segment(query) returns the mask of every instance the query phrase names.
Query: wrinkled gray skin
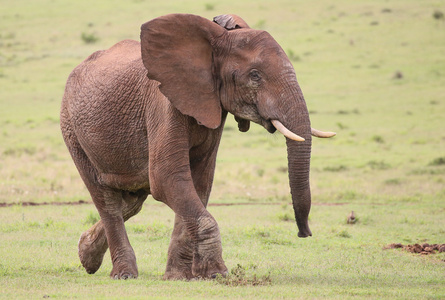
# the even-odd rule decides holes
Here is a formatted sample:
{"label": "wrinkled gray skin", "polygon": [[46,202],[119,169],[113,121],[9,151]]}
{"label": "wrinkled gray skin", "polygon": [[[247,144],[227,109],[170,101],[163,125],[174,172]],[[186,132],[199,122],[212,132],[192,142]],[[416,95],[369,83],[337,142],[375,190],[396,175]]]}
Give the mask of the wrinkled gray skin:
{"label": "wrinkled gray skin", "polygon": [[304,138],[304,143],[287,139],[289,176],[294,209],[300,237],[311,236],[308,219],[311,202],[309,183],[309,169],[311,150],[311,130],[308,111],[293,68],[284,51],[267,32],[250,29],[244,21],[236,16],[226,15],[215,18],[215,22],[193,15],[167,15],[143,24],[141,28],[141,42],[125,40],[104,51],[94,53],[72,71],[68,79],[61,109],[61,128],[67,147],[102,219],[80,237],[79,254],[82,263],[88,273],[95,273],[101,265],[104,254],[109,246],[113,265],[110,277],[115,278],[134,278],[138,276],[135,254],[128,240],[124,222],[139,212],[146,197],[150,194],[157,200],[166,204],[177,214],[169,248],[165,279],[207,278],[228,272],[223,260],[219,228],[215,220],[206,208],[213,180],[216,156],[225,120],[228,112],[234,115],[242,131],[248,131],[250,121],[256,122],[272,133],[276,130],[270,120],[278,120],[293,132]]}

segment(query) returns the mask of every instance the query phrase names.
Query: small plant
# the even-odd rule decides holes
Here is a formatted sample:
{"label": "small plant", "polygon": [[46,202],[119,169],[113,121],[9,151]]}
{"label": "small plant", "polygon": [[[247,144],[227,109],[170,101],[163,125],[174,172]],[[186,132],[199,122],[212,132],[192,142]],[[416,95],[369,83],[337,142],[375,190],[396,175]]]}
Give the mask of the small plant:
{"label": "small plant", "polygon": [[57,268],[56,271],[58,273],[70,273],[77,272],[81,270],[81,265],[79,264],[73,264],[69,265],[67,264],[63,264]]}
{"label": "small plant", "polygon": [[296,55],[292,49],[288,49],[287,54],[289,59],[292,61],[296,62],[301,60],[299,56],[297,54]]}
{"label": "small plant", "polygon": [[98,214],[91,211],[90,211],[83,223],[86,225],[92,224],[90,225],[92,225],[99,221],[100,218],[99,218]]}
{"label": "small plant", "polygon": [[372,138],[373,141],[380,144],[384,144],[385,142],[382,136],[376,135],[375,134]]}
{"label": "small plant", "polygon": [[340,122],[337,122],[337,124],[338,128],[343,130],[344,129],[348,129],[348,126],[347,126]]}
{"label": "small plant", "polygon": [[87,33],[83,32],[81,35],[81,39],[87,44],[91,44],[96,42],[100,39],[93,33]]}
{"label": "small plant", "polygon": [[144,233],[146,230],[146,226],[145,226],[141,224],[132,224],[132,227],[128,226],[133,232],[137,234]]}
{"label": "small plant", "polygon": [[371,169],[376,170],[385,170],[390,168],[391,166],[387,163],[383,161],[379,161],[371,160],[373,161],[369,161],[367,164]]}
{"label": "small plant", "polygon": [[445,165],[445,157],[439,157],[437,158],[436,158],[427,165],[431,166],[441,166]]}
{"label": "small plant", "polygon": [[5,265],[1,264],[0,265],[0,276],[10,276],[11,272],[9,271],[9,267]]}
{"label": "small plant", "polygon": [[287,173],[288,171],[288,167],[282,166],[280,167],[278,167],[277,170],[278,172],[283,173]]}
{"label": "small plant", "polygon": [[257,170],[257,174],[259,177],[263,177],[265,172],[264,169],[259,169]]}
{"label": "small plant", "polygon": [[215,5],[210,3],[206,3],[205,5],[205,9],[206,11],[210,11],[214,10],[215,6]]}
{"label": "small plant", "polygon": [[54,226],[54,220],[51,218],[47,218],[44,223],[44,227],[46,228]]}
{"label": "small plant", "polygon": [[172,229],[168,227],[168,226],[161,222],[157,221],[156,221],[151,224],[147,225],[145,230],[148,234],[150,240],[157,240],[166,237],[168,237]]}
{"label": "small plant", "polygon": [[271,285],[272,281],[271,282],[270,274],[263,276],[258,277],[255,273],[252,277],[246,274],[246,268],[239,264],[234,268],[232,268],[230,273],[225,277],[219,274],[216,278],[216,282],[223,285],[232,286],[264,286]]}
{"label": "small plant", "polygon": [[388,179],[383,182],[387,185],[400,185],[402,183],[401,179],[397,178],[391,178],[393,179]]}
{"label": "small plant", "polygon": [[260,20],[255,24],[254,28],[259,29],[263,29],[265,28],[266,20],[262,19]]}
{"label": "small plant", "polygon": [[256,237],[263,238],[267,238],[271,236],[270,232],[265,228],[263,227],[257,228],[259,227],[251,227],[245,229],[245,235],[249,237]]}
{"label": "small plant", "polygon": [[345,200],[353,200],[359,198],[359,196],[356,191],[350,190],[345,190],[347,191],[340,192],[337,196],[338,199]]}
{"label": "small plant", "polygon": [[35,146],[27,145],[22,145],[24,146],[20,146],[12,148],[8,148],[2,152],[6,156],[12,156],[19,157],[23,155],[24,154],[29,155],[33,155],[37,153],[37,150]]}
{"label": "small plant", "polygon": [[358,114],[356,115],[360,114],[360,111],[356,108],[350,111],[346,110],[339,110],[338,109],[337,114],[343,115],[354,114]]}
{"label": "small plant", "polygon": [[337,114],[345,115],[349,114],[349,111],[345,110],[340,110],[336,112],[338,113]]}
{"label": "small plant", "polygon": [[398,79],[396,80],[403,79],[404,75],[403,74],[401,71],[396,71],[393,76],[393,79]]}
{"label": "small plant", "polygon": [[286,212],[284,213],[282,213],[278,214],[278,219],[281,221],[289,222],[293,222],[294,221],[294,217],[290,213]]}
{"label": "small plant", "polygon": [[352,236],[345,230],[344,230],[340,232],[336,235],[343,238],[351,238]]}
{"label": "small plant", "polygon": [[437,20],[441,20],[444,19],[444,13],[442,11],[436,10],[435,10],[433,14],[433,18]]}
{"label": "small plant", "polygon": [[345,166],[343,165],[339,165],[337,166],[330,166],[326,167],[323,169],[324,171],[335,172],[339,172],[348,170],[349,169]]}

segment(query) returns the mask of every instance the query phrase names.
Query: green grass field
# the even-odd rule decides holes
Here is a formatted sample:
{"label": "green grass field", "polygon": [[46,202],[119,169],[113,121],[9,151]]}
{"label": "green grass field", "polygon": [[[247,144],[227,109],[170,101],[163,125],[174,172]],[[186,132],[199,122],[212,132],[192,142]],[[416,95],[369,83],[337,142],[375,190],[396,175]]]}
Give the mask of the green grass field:
{"label": "green grass field", "polygon": [[[440,0],[314,1],[211,1],[148,0],[106,1],[0,0],[0,184],[0,203],[11,206],[0,207],[0,298],[203,298],[256,299],[297,298],[445,299],[445,253],[426,255],[412,254],[400,249],[382,250],[388,244],[445,243],[445,15],[445,2]],[[162,282],[174,216],[171,210],[149,197],[141,213],[128,221],[127,230],[137,256],[140,275],[136,281],[114,281],[109,279],[111,264],[108,253],[101,268],[94,276],[84,273],[77,256],[77,238],[98,218],[93,204],[24,206],[19,203],[67,203],[90,199],[64,145],[59,128],[59,109],[66,79],[73,68],[94,51],[107,48],[124,38],[138,39],[140,25],[154,17],[176,12],[197,14],[209,18],[226,13],[239,14],[252,27],[269,31],[291,57],[310,112],[313,127],[338,133],[334,139],[313,141],[311,176],[313,200],[310,221],[313,237],[299,240],[290,202],[285,144],[282,136],[269,134],[257,124],[247,133],[240,133],[231,116],[227,122],[219,153],[211,201],[210,211],[219,223],[223,241],[223,257],[232,273],[227,280],[183,282]],[[353,225],[346,224],[346,218],[353,209],[359,221]]]}

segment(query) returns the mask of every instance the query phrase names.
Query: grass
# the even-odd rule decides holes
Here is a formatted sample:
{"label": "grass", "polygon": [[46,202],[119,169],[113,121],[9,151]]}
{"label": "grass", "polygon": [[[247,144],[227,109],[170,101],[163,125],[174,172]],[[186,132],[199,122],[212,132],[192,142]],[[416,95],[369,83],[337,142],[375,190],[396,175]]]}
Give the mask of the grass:
{"label": "grass", "polygon": [[[222,281],[162,282],[173,216],[169,209],[149,199],[140,214],[128,221],[127,230],[138,259],[140,275],[139,280],[120,282],[107,279],[112,265],[107,254],[101,269],[93,276],[84,273],[77,257],[76,245],[80,234],[99,218],[93,205],[24,207],[20,205],[0,207],[0,298],[119,298],[123,297],[194,298],[426,298],[445,298],[445,254],[418,256],[399,250],[381,250],[387,244],[441,243],[445,242],[445,168],[443,150],[445,146],[443,88],[445,84],[445,27],[442,1],[347,1],[307,3],[303,1],[227,1],[219,3],[198,0],[153,2],[140,0],[128,1],[8,1],[0,0],[0,42],[0,203],[45,202],[70,202],[90,199],[63,143],[58,124],[60,103],[66,79],[73,68],[94,51],[107,48],[125,38],[138,39],[140,25],[154,17],[173,12],[193,13],[209,18],[225,13],[239,14],[252,26],[269,31],[291,57],[310,112],[313,127],[339,133],[334,139],[313,141],[311,177],[313,201],[310,222],[314,237],[299,240],[290,205],[285,145],[282,136],[270,134],[255,124],[248,133],[240,133],[232,117],[227,122],[219,153],[211,203],[241,205],[209,207],[219,224],[223,240],[223,255],[232,276]],[[346,224],[346,218],[353,209],[359,222],[353,225]]]}
{"label": "grass", "polygon": [[[384,246],[394,241],[409,243],[420,241],[439,242],[443,236],[443,213],[429,201],[416,206],[411,203],[384,205],[371,204],[315,205],[311,218],[312,230],[316,233],[311,239],[298,239],[294,223],[281,220],[276,216],[283,212],[291,212],[290,205],[222,206],[209,206],[210,210],[219,222],[224,248],[223,255],[231,273],[228,278],[214,281],[182,282],[165,282],[161,280],[165,265],[170,232],[174,221],[172,210],[162,205],[149,200],[140,213],[127,223],[129,237],[137,255],[140,275],[138,280],[117,282],[107,278],[112,266],[107,253],[103,266],[95,275],[87,275],[81,267],[77,257],[76,246],[78,235],[90,226],[82,221],[91,214],[92,205],[27,207],[17,206],[0,210],[0,216],[3,221],[0,228],[2,239],[9,247],[0,247],[1,262],[0,271],[3,288],[2,297],[39,298],[47,295],[53,298],[75,295],[80,298],[90,297],[123,297],[128,291],[135,298],[142,295],[163,298],[197,298],[230,295],[234,298],[272,298],[277,295],[284,298],[350,298],[354,297],[401,298],[431,297],[444,295],[443,254],[424,256],[415,255],[402,250],[382,250]],[[346,217],[352,209],[361,220],[353,225],[346,224]]]}

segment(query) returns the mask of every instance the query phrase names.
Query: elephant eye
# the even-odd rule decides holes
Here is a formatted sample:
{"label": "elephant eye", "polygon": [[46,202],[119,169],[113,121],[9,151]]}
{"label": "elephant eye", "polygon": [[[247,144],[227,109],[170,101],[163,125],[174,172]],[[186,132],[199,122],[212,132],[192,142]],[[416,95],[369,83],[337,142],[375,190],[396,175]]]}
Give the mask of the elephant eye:
{"label": "elephant eye", "polygon": [[256,81],[260,81],[261,79],[261,73],[260,75],[259,71],[255,70],[253,70],[250,72],[250,76],[251,80]]}

